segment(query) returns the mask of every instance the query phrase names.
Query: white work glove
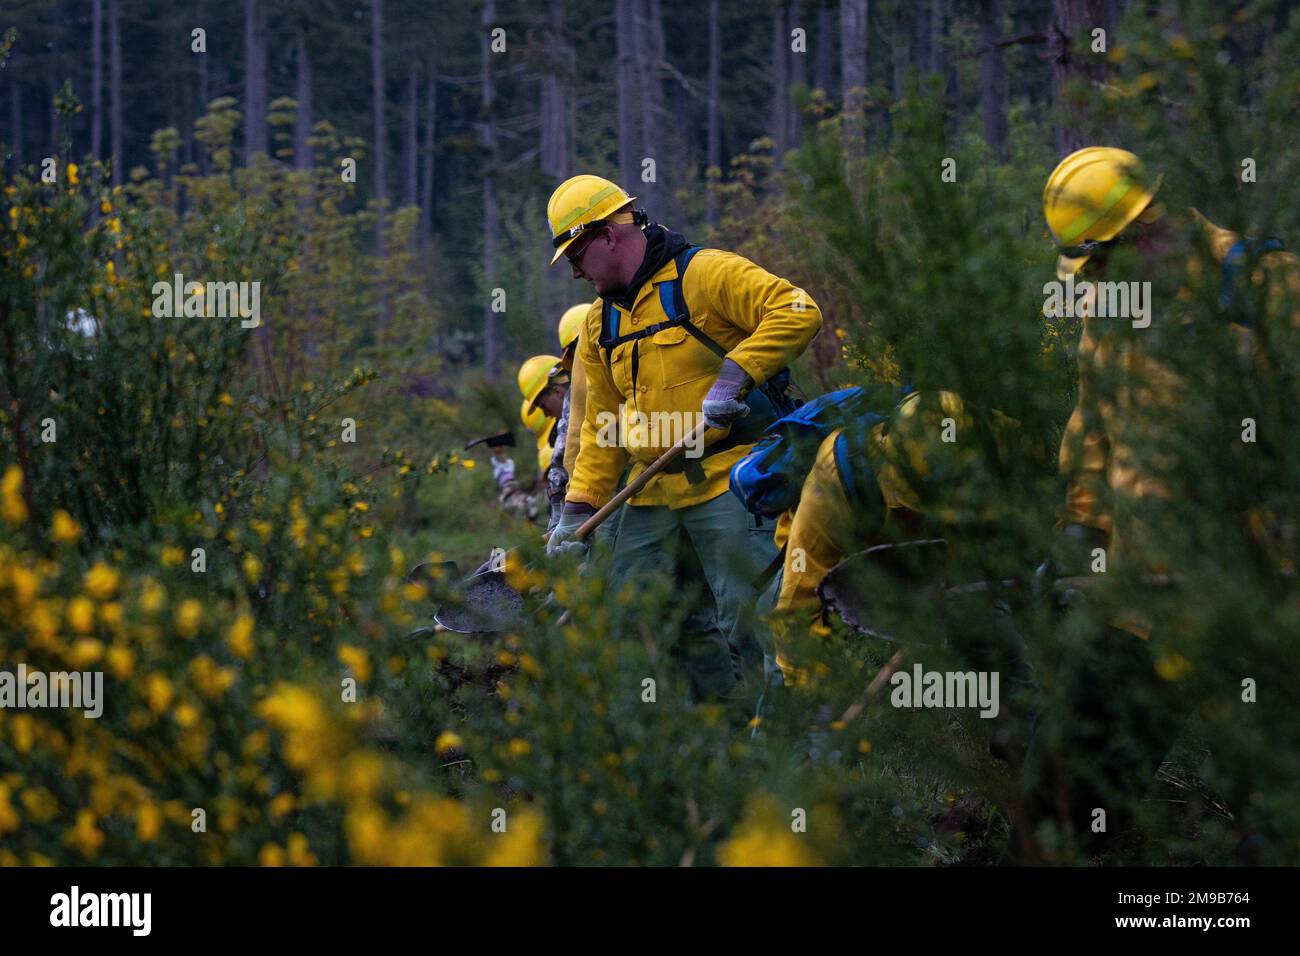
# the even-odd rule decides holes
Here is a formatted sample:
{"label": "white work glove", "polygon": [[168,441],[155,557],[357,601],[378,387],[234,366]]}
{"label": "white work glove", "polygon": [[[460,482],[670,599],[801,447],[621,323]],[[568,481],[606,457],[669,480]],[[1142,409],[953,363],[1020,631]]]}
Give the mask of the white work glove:
{"label": "white work glove", "polygon": [[729,359],[724,359],[720,373],[702,403],[702,411],[705,421],[710,427],[724,431],[736,420],[748,414],[751,408],[740,399],[741,393],[752,384],[752,380],[738,364]]}
{"label": "white work glove", "polygon": [[590,544],[586,541],[579,541],[573,537],[579,528],[595,513],[595,509],[588,504],[579,502],[566,502],[557,524],[547,541],[545,553],[549,556],[577,551],[584,553],[589,550]]}

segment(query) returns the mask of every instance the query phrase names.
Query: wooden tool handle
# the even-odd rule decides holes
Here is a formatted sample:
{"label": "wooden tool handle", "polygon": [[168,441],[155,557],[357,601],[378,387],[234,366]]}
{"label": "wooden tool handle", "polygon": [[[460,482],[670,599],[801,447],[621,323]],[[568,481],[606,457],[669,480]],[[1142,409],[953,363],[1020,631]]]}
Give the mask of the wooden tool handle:
{"label": "wooden tool handle", "polygon": [[631,481],[608,502],[578,528],[575,534],[577,540],[583,540],[631,497],[637,493],[656,475],[675,460],[688,447],[701,438],[709,426],[702,422],[696,428],[643,470],[636,478]]}

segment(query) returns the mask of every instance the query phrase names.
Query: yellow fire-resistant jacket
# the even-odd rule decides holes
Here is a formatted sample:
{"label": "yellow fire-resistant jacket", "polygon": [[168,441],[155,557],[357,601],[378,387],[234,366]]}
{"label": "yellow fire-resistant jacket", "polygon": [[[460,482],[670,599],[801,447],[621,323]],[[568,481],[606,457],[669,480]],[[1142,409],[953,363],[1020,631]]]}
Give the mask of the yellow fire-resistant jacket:
{"label": "yellow fire-resistant jacket", "polygon": [[[1137,527],[1115,528],[1115,499],[1167,498],[1168,493],[1152,475],[1150,440],[1162,425],[1178,415],[1182,384],[1174,372],[1140,350],[1140,337],[1107,335],[1106,324],[1117,320],[1085,315],[1078,354],[1079,380],[1077,404],[1067,424],[1060,449],[1060,468],[1068,483],[1066,506],[1061,516],[1061,524],[1080,524],[1109,534],[1112,553],[1132,554],[1141,532]],[[1276,251],[1263,254],[1250,281],[1257,286],[1267,284],[1270,313],[1286,300],[1292,304],[1291,325],[1300,328],[1300,261],[1291,253]],[[1204,229],[1214,265],[1203,264],[1195,254],[1188,259],[1188,275],[1193,278],[1206,269],[1222,268],[1224,257],[1241,236],[1217,226],[1192,209],[1196,222]],[[1255,348],[1251,332],[1242,326],[1231,327],[1242,355],[1249,358]],[[1261,516],[1247,516],[1253,526]]]}
{"label": "yellow fire-resistant jacket", "polygon": [[[636,343],[639,354],[635,388],[632,371],[633,342],[619,345],[608,358],[600,345],[602,301],[596,300],[586,318],[577,349],[585,375],[587,391],[579,448],[566,499],[601,507],[613,494],[630,456],[632,464],[629,481],[701,421],[701,404],[717,376],[722,360],[681,326],[664,329]],[[806,294],[737,254],[704,248],[695,255],[685,273],[681,288],[692,323],[718,344],[758,385],[795,360],[821,328],[821,312]],[[705,479],[692,484],[685,472],[658,475],[630,501],[634,505],[662,505],[679,508],[706,502],[728,491],[729,469],[753,446],[739,445],[700,460]],[[668,320],[655,287],[678,276],[671,259],[638,290],[631,313],[616,309],[622,335]],[[638,430],[613,427],[623,409],[622,422],[643,423],[644,444],[634,445]],[[706,445],[723,439],[727,432],[709,430]]]}

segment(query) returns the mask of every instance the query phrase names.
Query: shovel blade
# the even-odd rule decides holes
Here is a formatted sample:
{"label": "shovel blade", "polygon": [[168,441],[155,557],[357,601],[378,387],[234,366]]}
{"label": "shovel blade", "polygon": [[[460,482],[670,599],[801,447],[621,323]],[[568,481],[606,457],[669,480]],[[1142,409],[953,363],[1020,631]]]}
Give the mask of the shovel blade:
{"label": "shovel blade", "polygon": [[437,609],[433,620],[449,630],[459,633],[491,633],[509,629],[522,623],[524,603],[522,595],[508,584],[502,571],[483,571],[474,575],[464,583],[457,600],[445,603]]}
{"label": "shovel blade", "polygon": [[914,593],[935,589],[935,600],[947,555],[947,543],[942,539],[928,539],[873,547],[850,556],[830,570],[817,589],[828,610],[837,615],[850,627],[864,635],[898,644],[907,635],[899,634],[906,623],[910,600],[893,600],[882,603],[876,596],[887,581],[891,589]]}

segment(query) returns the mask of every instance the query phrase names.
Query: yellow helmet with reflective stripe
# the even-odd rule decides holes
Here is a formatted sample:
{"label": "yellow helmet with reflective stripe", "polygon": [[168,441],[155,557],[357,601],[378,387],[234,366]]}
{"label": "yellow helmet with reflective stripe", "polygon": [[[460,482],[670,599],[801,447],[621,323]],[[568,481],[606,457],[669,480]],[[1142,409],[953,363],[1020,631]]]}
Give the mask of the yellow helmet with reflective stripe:
{"label": "yellow helmet with reflective stripe", "polygon": [[572,306],[564,312],[559,322],[558,329],[559,342],[562,352],[567,352],[570,346],[577,341],[583,323],[591,307],[591,302]]}
{"label": "yellow helmet with reflective stripe", "polygon": [[544,436],[553,422],[540,407],[530,407],[530,400],[526,399],[521,403],[520,418],[524,426],[538,438]]}
{"label": "yellow helmet with reflective stripe", "polygon": [[571,242],[588,229],[610,222],[632,223],[631,212],[619,212],[636,199],[616,184],[604,178],[585,173],[568,179],[553,192],[548,202],[547,214],[555,252],[551,263],[555,264]]}
{"label": "yellow helmet with reflective stripe", "polygon": [[1114,239],[1146,211],[1160,185],[1160,178],[1147,176],[1139,158],[1133,153],[1114,147],[1087,147],[1073,153],[1062,160],[1049,176],[1043,195],[1044,214],[1053,237],[1063,253],[1057,270],[1063,275],[1076,273],[1100,245]]}
{"label": "yellow helmet with reflective stripe", "polygon": [[551,355],[537,355],[528,359],[520,366],[518,374],[518,385],[526,404],[531,404],[546,387],[554,370],[560,361],[559,357]]}

